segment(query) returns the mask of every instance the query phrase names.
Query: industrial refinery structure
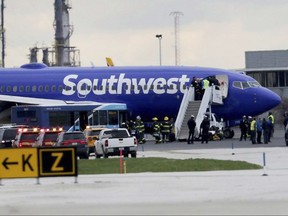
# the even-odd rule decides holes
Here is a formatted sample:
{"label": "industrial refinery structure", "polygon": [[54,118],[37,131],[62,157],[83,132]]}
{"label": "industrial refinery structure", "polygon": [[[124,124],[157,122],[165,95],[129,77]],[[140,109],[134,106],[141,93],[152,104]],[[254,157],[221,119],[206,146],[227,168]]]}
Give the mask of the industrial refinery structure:
{"label": "industrial refinery structure", "polygon": [[[42,51],[42,62],[49,66],[80,66],[80,50],[75,47],[70,45],[70,38],[73,32],[73,27],[69,21],[69,10],[72,8],[69,0],[55,0],[54,5],[55,17],[53,25],[55,30],[55,40],[54,44],[50,47],[39,47],[37,46],[30,48],[29,59],[29,63],[38,62],[38,57],[39,51]],[[5,38],[4,15],[4,11],[5,7],[4,0],[1,0],[1,39],[2,45],[1,62],[1,66],[5,68]]]}

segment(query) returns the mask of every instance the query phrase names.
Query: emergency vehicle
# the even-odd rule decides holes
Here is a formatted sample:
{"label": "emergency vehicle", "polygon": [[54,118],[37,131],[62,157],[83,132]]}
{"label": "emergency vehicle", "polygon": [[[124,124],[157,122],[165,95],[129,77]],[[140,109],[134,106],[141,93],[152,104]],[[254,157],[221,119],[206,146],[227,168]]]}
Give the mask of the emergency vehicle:
{"label": "emergency vehicle", "polygon": [[40,130],[37,128],[29,129],[31,128],[19,128],[17,133],[15,139],[12,144],[12,147],[17,148],[21,148],[32,147],[36,145],[36,141]]}
{"label": "emergency vehicle", "polygon": [[63,130],[63,128],[53,128],[51,129],[41,129],[37,138],[36,139],[36,147],[48,147],[55,146],[56,142],[57,144],[57,139],[59,135]]}

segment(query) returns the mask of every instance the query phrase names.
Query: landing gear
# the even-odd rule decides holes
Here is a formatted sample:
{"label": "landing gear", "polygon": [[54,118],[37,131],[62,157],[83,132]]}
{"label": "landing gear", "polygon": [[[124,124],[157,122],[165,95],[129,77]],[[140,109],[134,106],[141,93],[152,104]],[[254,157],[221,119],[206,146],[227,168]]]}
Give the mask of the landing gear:
{"label": "landing gear", "polygon": [[234,130],[232,130],[229,128],[225,128],[223,132],[223,136],[227,139],[228,138],[233,138],[235,133],[234,134]]}

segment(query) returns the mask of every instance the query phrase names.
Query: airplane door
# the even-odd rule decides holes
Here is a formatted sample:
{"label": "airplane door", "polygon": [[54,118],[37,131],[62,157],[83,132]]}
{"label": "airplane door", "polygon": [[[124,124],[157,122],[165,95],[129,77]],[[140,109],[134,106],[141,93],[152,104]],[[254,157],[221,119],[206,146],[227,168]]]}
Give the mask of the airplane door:
{"label": "airplane door", "polygon": [[227,75],[216,75],[216,79],[218,80],[220,84],[220,88],[222,93],[223,98],[226,98],[228,94],[228,89],[229,85],[227,84],[229,84],[228,77]]}

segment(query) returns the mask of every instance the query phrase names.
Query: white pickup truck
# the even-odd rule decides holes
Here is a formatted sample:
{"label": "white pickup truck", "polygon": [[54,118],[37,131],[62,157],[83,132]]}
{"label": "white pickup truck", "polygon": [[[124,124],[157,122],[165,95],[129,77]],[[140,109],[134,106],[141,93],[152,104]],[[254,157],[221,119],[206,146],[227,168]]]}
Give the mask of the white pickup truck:
{"label": "white pickup truck", "polygon": [[130,155],[135,158],[137,154],[137,141],[136,137],[130,135],[127,129],[125,128],[119,128],[115,129],[104,129],[100,131],[99,138],[94,142],[95,148],[95,157],[99,159],[102,155],[104,158],[108,158],[110,156],[118,156],[120,155],[120,151],[122,150],[122,154],[124,157],[128,157],[130,153]]}

